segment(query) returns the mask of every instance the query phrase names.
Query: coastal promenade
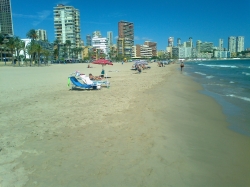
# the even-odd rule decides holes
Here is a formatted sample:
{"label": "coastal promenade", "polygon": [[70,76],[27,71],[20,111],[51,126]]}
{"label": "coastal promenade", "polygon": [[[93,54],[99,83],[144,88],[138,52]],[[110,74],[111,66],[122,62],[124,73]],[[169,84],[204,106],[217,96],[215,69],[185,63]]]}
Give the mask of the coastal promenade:
{"label": "coastal promenade", "polygon": [[86,74],[100,75],[102,66],[92,64],[93,68],[87,68],[87,64],[56,64],[40,67],[0,67],[0,81],[1,85],[0,94],[0,187],[19,186],[31,187],[38,186],[111,186],[115,187],[128,186],[176,186],[195,187],[206,186],[210,187],[235,186],[250,186],[250,138],[228,129],[228,124],[220,106],[211,98],[198,92],[203,87],[179,71],[179,64],[173,64],[158,68],[156,63],[150,64],[151,69],[143,70],[140,75],[131,69],[132,63],[114,63],[114,66],[105,66],[105,70],[109,78],[110,88],[105,87],[97,91],[91,90],[87,91],[75,90],[71,91],[67,84],[67,77],[76,70]]}

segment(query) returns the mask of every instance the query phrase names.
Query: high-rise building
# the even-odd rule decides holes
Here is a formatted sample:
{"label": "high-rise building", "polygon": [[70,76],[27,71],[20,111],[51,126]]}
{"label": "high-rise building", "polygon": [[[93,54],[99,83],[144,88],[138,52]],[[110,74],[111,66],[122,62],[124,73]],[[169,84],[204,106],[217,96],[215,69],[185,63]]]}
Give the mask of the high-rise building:
{"label": "high-rise building", "polygon": [[117,45],[118,55],[128,56],[131,57],[132,55],[132,47],[134,44],[134,24],[130,22],[125,21],[121,21],[119,22],[118,23],[118,34]]}
{"label": "high-rise building", "polygon": [[181,38],[178,38],[177,41],[177,47],[180,47],[181,45]]}
{"label": "high-rise building", "polygon": [[71,41],[71,48],[80,47],[81,43],[80,30],[80,13],[78,9],[76,9],[72,6],[67,6],[62,4],[58,4],[54,9],[54,21],[55,37],[57,40],[61,42],[61,44],[65,44],[67,40]]}
{"label": "high-rise building", "polygon": [[113,32],[112,31],[108,31],[107,33],[108,45],[111,46],[113,45]]}
{"label": "high-rise building", "polygon": [[229,37],[228,38],[228,51],[232,52],[230,53],[235,53],[236,51],[236,37],[235,36],[231,36]]}
{"label": "high-rise building", "polygon": [[92,46],[92,40],[91,35],[87,35],[86,38],[86,46]]}
{"label": "high-rise building", "polygon": [[196,45],[196,51],[198,55],[201,51],[200,50],[202,42],[201,40],[197,40]]}
{"label": "high-rise building", "polygon": [[223,43],[223,39],[219,39],[219,44],[218,48],[220,51],[224,50]]}
{"label": "high-rise building", "polygon": [[37,40],[47,41],[48,40],[47,35],[47,34],[46,30],[38,29],[37,31],[36,29],[37,36]]}
{"label": "high-rise building", "polygon": [[173,47],[174,45],[174,37],[169,37],[168,40],[168,47]]}
{"label": "high-rise building", "polygon": [[237,52],[241,52],[244,51],[244,36],[237,36],[236,41],[236,50]]}
{"label": "high-rise building", "polygon": [[14,35],[13,25],[12,18],[11,1],[12,0],[0,0],[0,32],[1,34],[10,35]]}

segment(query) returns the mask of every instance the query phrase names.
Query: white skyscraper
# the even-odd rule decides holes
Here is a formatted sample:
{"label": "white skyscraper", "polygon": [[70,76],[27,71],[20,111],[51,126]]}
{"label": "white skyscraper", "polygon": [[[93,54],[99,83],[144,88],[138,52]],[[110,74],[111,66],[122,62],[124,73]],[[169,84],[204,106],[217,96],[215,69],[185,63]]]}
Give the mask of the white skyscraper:
{"label": "white skyscraper", "polygon": [[108,45],[111,46],[113,45],[113,32],[112,31],[108,31],[107,33]]}
{"label": "white skyscraper", "polygon": [[235,36],[232,36],[228,37],[228,49],[231,53],[235,53],[236,51],[236,37]]}
{"label": "white skyscraper", "polygon": [[219,44],[218,48],[220,51],[224,50],[223,43],[223,39],[219,39]]}
{"label": "white skyscraper", "polygon": [[61,44],[65,44],[67,40],[71,41],[71,48],[80,47],[81,42],[80,31],[80,13],[78,9],[76,9],[72,6],[67,6],[62,4],[58,4],[54,9],[54,24],[55,34],[55,38],[60,41]]}
{"label": "white skyscraper", "polygon": [[236,45],[236,51],[239,52],[245,51],[244,50],[244,36],[238,36],[236,42],[237,47]]}

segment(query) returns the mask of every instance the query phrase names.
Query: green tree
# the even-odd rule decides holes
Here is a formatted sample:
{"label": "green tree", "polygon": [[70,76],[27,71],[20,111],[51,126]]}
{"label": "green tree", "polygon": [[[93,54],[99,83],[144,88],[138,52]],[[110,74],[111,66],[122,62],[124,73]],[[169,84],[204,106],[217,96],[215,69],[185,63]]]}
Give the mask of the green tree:
{"label": "green tree", "polygon": [[20,51],[24,49],[25,47],[25,42],[20,39],[19,37],[16,37],[14,38],[15,42],[15,51],[16,53],[19,66],[20,66],[20,60],[19,55],[20,57]]}
{"label": "green tree", "polygon": [[35,30],[34,29],[30,29],[32,30],[28,31],[27,35],[26,33],[27,38],[29,38],[33,40],[35,40],[39,37],[38,36]]}
{"label": "green tree", "polygon": [[[53,54],[56,60],[59,60],[59,56],[60,48],[61,41],[58,39],[56,39],[53,44],[54,44],[54,50]],[[56,49],[55,47],[56,45]]]}
{"label": "green tree", "polygon": [[10,51],[12,58],[12,63],[14,66],[14,54],[16,46],[15,39],[15,37],[11,38],[9,38],[7,43],[6,44]]}
{"label": "green tree", "polygon": [[72,45],[70,40],[66,40],[65,45],[65,46],[67,49],[67,58],[71,57],[70,56],[71,49],[70,51],[71,45]]}

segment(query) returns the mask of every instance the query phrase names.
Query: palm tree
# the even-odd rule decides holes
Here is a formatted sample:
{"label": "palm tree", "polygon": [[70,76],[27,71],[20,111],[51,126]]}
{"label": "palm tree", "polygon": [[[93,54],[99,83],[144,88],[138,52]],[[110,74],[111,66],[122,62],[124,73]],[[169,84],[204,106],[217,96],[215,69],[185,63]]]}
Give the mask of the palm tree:
{"label": "palm tree", "polygon": [[65,46],[67,47],[67,57],[68,59],[70,55],[70,51],[71,45],[72,45],[70,40],[66,40]]}
{"label": "palm tree", "polygon": [[30,65],[31,67],[32,60],[36,59],[35,58],[36,52],[36,45],[34,44],[37,44],[33,41],[31,41],[26,47],[28,55],[29,53],[30,59]]}
{"label": "palm tree", "polygon": [[12,63],[14,66],[14,54],[16,46],[16,41],[15,43],[16,40],[14,36],[13,38],[9,38],[7,43],[6,44],[9,49],[12,56]]}
{"label": "palm tree", "polygon": [[27,38],[29,38],[33,40],[33,41],[37,39],[38,37],[38,36],[35,30],[33,29],[32,29],[26,34]]}
{"label": "palm tree", "polygon": [[20,51],[25,48],[25,42],[20,39],[19,37],[16,37],[14,38],[15,42],[15,51],[17,56],[19,67],[20,65],[20,60],[19,59]]}
{"label": "palm tree", "polygon": [[45,66],[48,62],[48,58],[50,55],[50,51],[45,49],[44,48],[43,52],[42,52],[45,57]]}
{"label": "palm tree", "polygon": [[59,59],[59,52],[60,48],[59,50],[61,42],[59,39],[56,39],[54,42],[54,46],[57,46],[57,49],[54,49],[54,56],[55,56],[58,61]]}
{"label": "palm tree", "polygon": [[40,64],[40,58],[43,51],[43,50],[42,46],[37,43],[35,43],[34,48],[35,51],[37,55],[37,57],[38,67]]}

